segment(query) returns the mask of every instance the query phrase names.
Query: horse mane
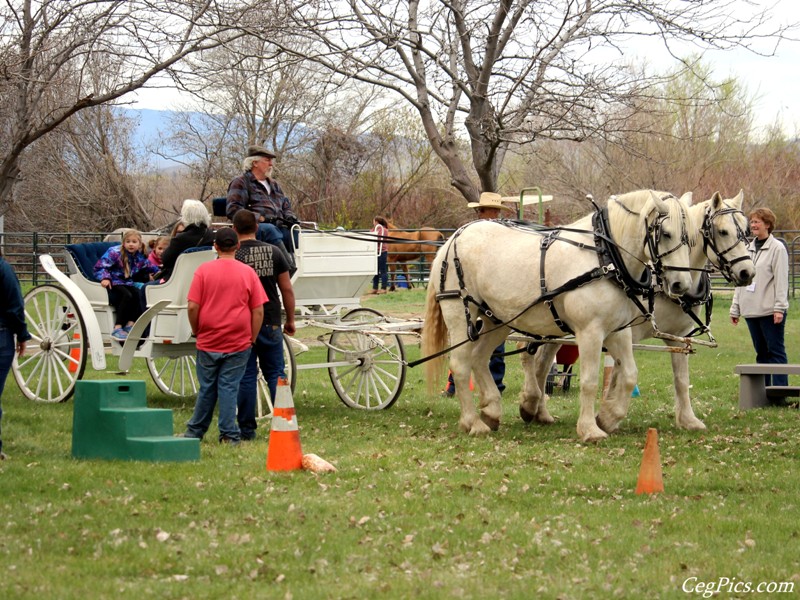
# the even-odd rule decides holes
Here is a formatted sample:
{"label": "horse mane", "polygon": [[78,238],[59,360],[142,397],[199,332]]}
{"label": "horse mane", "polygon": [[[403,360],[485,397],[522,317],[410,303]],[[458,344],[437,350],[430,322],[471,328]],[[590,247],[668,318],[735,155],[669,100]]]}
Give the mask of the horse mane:
{"label": "horse mane", "polygon": [[[610,224],[614,238],[619,243],[632,237],[637,240],[644,238],[645,232],[642,227],[643,216],[641,212],[644,207],[651,198],[651,190],[638,190],[612,196],[607,203]],[[654,192],[659,195],[663,192]]]}
{"label": "horse mane", "polygon": [[687,224],[690,251],[694,257],[693,249],[697,247],[702,247],[701,242],[702,233],[701,230],[706,210],[712,202],[713,198],[701,202],[693,204],[686,210],[687,218]]}

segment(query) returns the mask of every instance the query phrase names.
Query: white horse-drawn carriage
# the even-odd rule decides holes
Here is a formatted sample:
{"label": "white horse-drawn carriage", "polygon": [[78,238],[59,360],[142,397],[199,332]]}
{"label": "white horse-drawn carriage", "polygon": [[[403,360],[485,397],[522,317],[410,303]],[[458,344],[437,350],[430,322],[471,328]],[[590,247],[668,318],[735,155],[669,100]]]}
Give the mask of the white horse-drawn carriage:
{"label": "white horse-drawn carriage", "polygon": [[[164,393],[188,399],[196,395],[198,387],[195,369],[195,342],[189,325],[186,298],[193,274],[199,265],[216,257],[212,248],[195,248],[178,256],[173,276],[164,284],[146,286],[147,310],[140,316],[124,343],[111,337],[116,315],[105,290],[92,276],[94,263],[115,241],[68,245],[65,249],[66,274],[49,254],[40,256],[40,263],[54,282],[35,287],[25,297],[25,312],[32,339],[24,356],[15,361],[13,372],[20,389],[29,399],[47,402],[61,402],[71,398],[76,382],[82,378],[90,356],[94,370],[106,370],[108,354],[119,357],[119,372],[127,373],[136,358],[144,358],[154,383]],[[377,244],[369,236],[307,229],[298,231],[300,242],[295,250],[297,269],[292,278],[298,313],[308,322],[326,329],[317,339],[327,347],[327,362],[297,365],[289,338],[283,339],[287,374],[293,388],[298,369],[327,368],[336,393],[345,404],[353,408],[382,409],[392,405],[403,389],[406,367],[401,328],[393,327],[380,312],[360,307],[359,298],[377,271]],[[261,380],[259,410],[263,415],[269,412],[263,401],[269,401],[265,383]]]}
{"label": "white horse-drawn carriage", "polygon": [[[675,345],[685,342],[694,327],[709,332],[693,315],[707,283],[705,266],[708,261],[738,286],[748,283],[754,271],[745,243],[746,220],[742,212],[742,194],[731,200],[715,197],[690,208],[691,200],[645,191],[612,197],[607,207],[567,228],[540,231],[510,222],[477,222],[460,229],[445,244],[434,261],[425,314],[422,361],[448,351],[461,407],[460,428],[475,435],[497,429],[501,414],[499,396],[486,366],[492,350],[512,332],[541,341],[561,342],[572,331],[581,355],[581,407],[577,431],[582,440],[601,440],[624,419],[637,374],[632,352],[634,342],[654,334]],[[195,346],[188,323],[186,296],[195,268],[216,255],[209,249],[181,254],[170,282],[146,288],[148,307],[123,344],[110,337],[115,318],[105,290],[87,275],[104,248],[83,244],[67,247],[67,275],[57,268],[52,257],[43,255],[40,262],[56,282],[34,288],[24,300],[32,338],[29,351],[13,368],[23,394],[32,399],[55,402],[69,398],[91,355],[94,369],[104,370],[107,352],[119,356],[119,369],[127,373],[134,358],[144,358],[153,380],[163,392],[187,398],[196,394]],[[286,368],[293,387],[299,370],[325,368],[340,399],[350,408],[381,409],[391,406],[402,391],[408,366],[401,336],[422,328],[422,321],[397,321],[360,305],[359,298],[377,270],[377,243],[369,235],[302,229],[296,253],[298,269],[292,278],[301,323],[324,328],[318,339],[327,349],[327,362],[298,365],[285,337]],[[536,354],[538,365],[528,365],[519,414],[527,421],[552,422],[546,406],[545,379],[556,350],[553,345]],[[685,355],[673,353],[677,424],[690,430],[704,427],[692,412],[688,391],[688,367]],[[613,380],[597,414],[594,409],[600,354],[605,349],[617,360]],[[468,383],[472,372],[481,397],[479,414],[475,409]],[[499,243],[503,246],[502,261],[492,260]],[[262,381],[260,411],[268,394]],[[650,323],[654,312],[661,331]],[[656,284],[662,295],[653,302]]]}

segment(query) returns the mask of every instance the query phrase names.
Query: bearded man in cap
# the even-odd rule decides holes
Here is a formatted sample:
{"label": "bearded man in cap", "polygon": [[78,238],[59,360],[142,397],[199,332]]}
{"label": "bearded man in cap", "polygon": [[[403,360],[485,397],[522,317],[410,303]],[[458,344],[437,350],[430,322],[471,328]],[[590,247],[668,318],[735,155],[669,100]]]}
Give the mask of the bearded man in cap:
{"label": "bearded man in cap", "polygon": [[227,192],[226,215],[232,221],[234,216],[239,210],[246,209],[256,213],[258,220],[257,239],[280,247],[286,254],[294,270],[294,254],[288,250],[293,247],[291,236],[291,226],[300,222],[291,208],[291,204],[279,185],[271,176],[276,155],[262,146],[248,146],[247,155],[243,162],[244,173],[231,181]]}

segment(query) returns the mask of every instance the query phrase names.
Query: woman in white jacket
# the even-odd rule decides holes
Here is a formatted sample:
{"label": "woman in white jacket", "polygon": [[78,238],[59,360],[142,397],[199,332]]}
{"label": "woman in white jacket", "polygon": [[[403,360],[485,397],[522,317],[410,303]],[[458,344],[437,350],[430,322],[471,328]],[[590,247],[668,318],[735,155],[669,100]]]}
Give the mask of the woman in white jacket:
{"label": "woman in white jacket", "polygon": [[[788,304],[788,253],[783,243],[771,235],[776,223],[776,216],[769,208],[758,208],[749,214],[750,231],[754,238],[749,247],[756,269],[755,279],[748,287],[736,287],[730,311],[731,322],[736,325],[741,317],[745,318],[756,352],[756,363],[787,364],[787,358],[784,342],[784,330]],[[766,385],[788,386],[788,377],[784,375],[775,375],[771,377],[766,375]]]}

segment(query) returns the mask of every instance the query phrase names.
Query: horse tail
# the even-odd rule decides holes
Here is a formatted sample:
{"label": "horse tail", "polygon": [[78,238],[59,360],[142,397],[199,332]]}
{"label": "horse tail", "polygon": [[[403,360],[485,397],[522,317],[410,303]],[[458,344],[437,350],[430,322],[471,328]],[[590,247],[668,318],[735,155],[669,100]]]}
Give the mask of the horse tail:
{"label": "horse tail", "polygon": [[[447,330],[440,304],[437,299],[434,279],[430,278],[427,289],[425,312],[422,340],[422,352],[425,357],[436,354],[445,349],[448,337]],[[444,373],[444,354],[425,362],[425,373],[427,381],[427,388],[430,395],[434,395],[437,382],[441,381]]]}

